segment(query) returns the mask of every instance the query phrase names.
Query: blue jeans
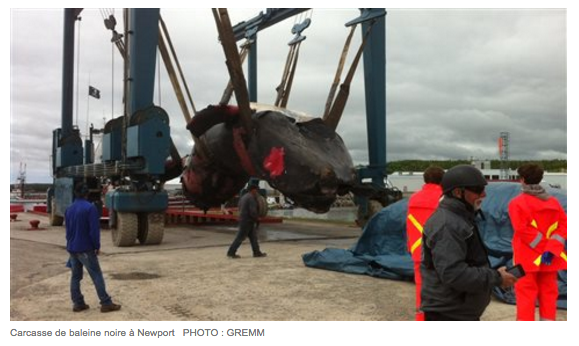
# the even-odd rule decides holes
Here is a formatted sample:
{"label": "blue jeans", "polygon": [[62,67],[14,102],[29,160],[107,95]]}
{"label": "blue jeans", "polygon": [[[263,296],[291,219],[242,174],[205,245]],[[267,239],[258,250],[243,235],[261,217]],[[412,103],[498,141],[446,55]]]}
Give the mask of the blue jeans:
{"label": "blue jeans", "polygon": [[251,221],[240,221],[239,228],[236,236],[227,253],[229,255],[235,255],[237,250],[245,239],[249,237],[252,249],[254,256],[261,253],[255,228],[255,222],[250,220]]}
{"label": "blue jeans", "polygon": [[72,273],[70,285],[71,296],[74,306],[81,306],[85,304],[84,297],[81,292],[80,286],[80,282],[83,278],[83,266],[87,270],[94,284],[101,305],[107,305],[112,304],[112,298],[106,293],[105,283],[97,256],[94,252],[84,252],[80,253],[69,253],[70,255],[69,261],[67,264],[71,269]]}

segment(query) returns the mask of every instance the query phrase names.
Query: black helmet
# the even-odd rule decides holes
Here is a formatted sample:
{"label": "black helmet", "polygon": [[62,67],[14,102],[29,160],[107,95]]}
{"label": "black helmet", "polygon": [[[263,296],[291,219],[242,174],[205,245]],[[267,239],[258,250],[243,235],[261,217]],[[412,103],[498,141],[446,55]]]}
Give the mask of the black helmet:
{"label": "black helmet", "polygon": [[470,165],[457,165],[448,170],[444,175],[441,183],[444,194],[451,191],[455,188],[464,187],[470,187],[483,186],[487,185],[487,181],[482,174],[478,169]]}

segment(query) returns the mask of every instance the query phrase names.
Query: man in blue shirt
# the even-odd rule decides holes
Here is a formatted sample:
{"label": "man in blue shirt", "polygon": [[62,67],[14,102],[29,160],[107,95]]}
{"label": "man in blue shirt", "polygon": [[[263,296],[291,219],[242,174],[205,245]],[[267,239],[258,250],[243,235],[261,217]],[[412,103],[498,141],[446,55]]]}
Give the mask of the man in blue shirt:
{"label": "man in blue shirt", "polygon": [[113,303],[111,298],[106,291],[104,280],[97,256],[100,252],[100,217],[97,208],[86,199],[89,192],[88,186],[82,182],[75,185],[75,199],[65,212],[65,217],[67,248],[70,256],[66,266],[71,268],[72,273],[70,286],[71,296],[73,303],[73,312],[79,312],[90,308],[85,302],[80,289],[80,282],[83,278],[83,266],[87,270],[94,284],[100,300],[101,308],[101,312],[109,312],[119,310],[121,306]]}

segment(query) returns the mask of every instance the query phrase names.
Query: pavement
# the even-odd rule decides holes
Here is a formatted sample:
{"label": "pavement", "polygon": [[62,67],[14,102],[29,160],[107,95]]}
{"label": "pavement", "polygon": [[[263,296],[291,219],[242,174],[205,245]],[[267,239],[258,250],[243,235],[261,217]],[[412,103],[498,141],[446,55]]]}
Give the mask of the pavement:
{"label": "pavement", "polygon": [[[47,217],[29,213],[18,213],[18,221],[10,223],[10,320],[15,321],[292,321],[401,321],[414,319],[414,283],[308,268],[303,264],[301,256],[305,253],[330,247],[347,248],[356,242],[361,233],[360,229],[353,225],[285,220],[282,224],[262,224],[260,228],[261,248],[269,256],[254,259],[247,239],[238,252],[240,259],[228,259],[226,253],[237,229],[236,224],[184,225],[166,227],[162,245],[136,246],[119,248],[113,246],[110,231],[103,228],[100,261],[109,293],[122,307],[121,311],[104,314],[99,311],[98,299],[88,275],[82,282],[83,293],[91,309],[73,314],[69,294],[70,271],[65,267],[66,259],[64,227],[49,227]],[[493,299],[483,316],[483,320],[515,320],[515,307]],[[40,230],[28,230],[32,219],[40,220]],[[558,311],[558,320],[567,320],[567,311]]]}

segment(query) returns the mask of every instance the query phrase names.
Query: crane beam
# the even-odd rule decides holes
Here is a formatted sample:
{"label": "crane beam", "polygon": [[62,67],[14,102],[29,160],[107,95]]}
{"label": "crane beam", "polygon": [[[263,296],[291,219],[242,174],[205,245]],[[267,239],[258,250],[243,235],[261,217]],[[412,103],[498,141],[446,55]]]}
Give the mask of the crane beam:
{"label": "crane beam", "polygon": [[233,29],[235,40],[238,41],[246,37],[246,32],[252,29],[256,29],[256,31],[252,33],[254,34],[261,30],[265,29],[295,15],[309,10],[309,8],[267,8],[265,14],[263,11],[257,16],[246,21],[241,22],[234,26]]}

